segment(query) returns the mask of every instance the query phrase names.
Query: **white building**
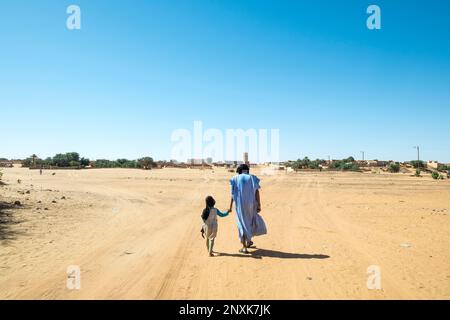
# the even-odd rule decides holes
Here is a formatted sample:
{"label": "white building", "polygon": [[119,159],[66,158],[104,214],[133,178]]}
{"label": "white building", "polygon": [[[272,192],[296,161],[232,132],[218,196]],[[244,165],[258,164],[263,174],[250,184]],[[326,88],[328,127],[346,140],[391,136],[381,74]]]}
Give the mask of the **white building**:
{"label": "white building", "polygon": [[427,162],[427,168],[434,169],[438,169],[439,165],[440,164],[436,161],[431,160]]}

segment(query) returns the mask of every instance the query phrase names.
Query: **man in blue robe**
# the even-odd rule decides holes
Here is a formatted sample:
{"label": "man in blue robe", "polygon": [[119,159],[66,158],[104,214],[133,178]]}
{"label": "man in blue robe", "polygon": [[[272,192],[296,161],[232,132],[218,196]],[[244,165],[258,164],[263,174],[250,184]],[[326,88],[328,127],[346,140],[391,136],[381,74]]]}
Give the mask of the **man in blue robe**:
{"label": "man in blue robe", "polygon": [[253,244],[252,241],[254,222],[256,213],[261,211],[261,207],[259,191],[260,187],[259,183],[260,181],[256,176],[250,174],[248,165],[242,164],[237,169],[237,174],[230,180],[232,197],[230,205],[230,212],[235,201],[236,205],[236,215],[240,241],[243,246],[239,251],[242,253],[249,253],[248,248]]}

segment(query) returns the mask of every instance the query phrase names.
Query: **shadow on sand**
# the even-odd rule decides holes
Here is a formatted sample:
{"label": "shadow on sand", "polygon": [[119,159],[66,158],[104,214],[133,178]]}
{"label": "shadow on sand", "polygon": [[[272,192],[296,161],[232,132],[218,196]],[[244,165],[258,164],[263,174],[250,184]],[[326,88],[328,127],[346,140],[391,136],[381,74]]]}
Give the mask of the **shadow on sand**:
{"label": "shadow on sand", "polygon": [[251,255],[262,257],[278,258],[283,259],[326,259],[330,258],[330,256],[321,254],[309,254],[291,253],[272,250],[262,249],[258,249],[256,250],[251,252]]}
{"label": "shadow on sand", "polygon": [[220,257],[230,257],[245,258],[262,259],[262,257],[260,256],[256,256],[249,254],[237,253],[233,254],[220,252],[216,252],[217,256]]}
{"label": "shadow on sand", "polygon": [[15,228],[11,228],[11,226],[19,224],[21,222],[16,220],[13,215],[13,210],[21,207],[5,202],[0,201],[0,242],[5,244],[9,241],[15,240],[17,235],[23,234],[23,232],[18,230]]}
{"label": "shadow on sand", "polygon": [[250,251],[250,254],[244,254],[238,253],[234,254],[217,252],[218,256],[246,258],[261,259],[264,257],[274,258],[287,259],[327,259],[331,257],[323,254],[310,254],[290,253],[272,250],[262,249],[257,249],[254,251]]}

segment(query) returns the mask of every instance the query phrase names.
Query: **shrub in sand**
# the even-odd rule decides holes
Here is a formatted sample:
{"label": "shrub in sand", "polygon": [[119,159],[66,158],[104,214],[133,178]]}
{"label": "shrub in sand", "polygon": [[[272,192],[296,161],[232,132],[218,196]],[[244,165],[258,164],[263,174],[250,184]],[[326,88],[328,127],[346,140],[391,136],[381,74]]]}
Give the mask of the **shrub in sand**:
{"label": "shrub in sand", "polygon": [[443,180],[444,178],[442,175],[435,171],[435,172],[432,173],[432,178],[436,180]]}
{"label": "shrub in sand", "polygon": [[388,171],[392,173],[396,173],[400,172],[400,165],[397,163],[391,163],[388,168]]}
{"label": "shrub in sand", "polygon": [[421,176],[421,172],[419,168],[417,168],[415,174],[416,177],[420,177]]}

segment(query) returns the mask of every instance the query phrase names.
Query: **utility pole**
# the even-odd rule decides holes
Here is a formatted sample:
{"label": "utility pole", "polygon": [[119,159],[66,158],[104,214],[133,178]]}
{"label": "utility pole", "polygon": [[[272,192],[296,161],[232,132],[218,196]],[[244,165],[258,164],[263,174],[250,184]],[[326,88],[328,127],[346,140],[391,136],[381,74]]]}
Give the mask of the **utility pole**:
{"label": "utility pole", "polygon": [[362,155],[362,161],[366,160],[365,159],[365,152],[363,151],[361,151]]}
{"label": "utility pole", "polygon": [[417,149],[417,168],[421,169],[420,168],[421,166],[420,159],[420,147],[418,146],[414,146],[415,149]]}
{"label": "utility pole", "polygon": [[417,161],[420,162],[420,147],[418,146],[413,147],[416,149],[417,149]]}

